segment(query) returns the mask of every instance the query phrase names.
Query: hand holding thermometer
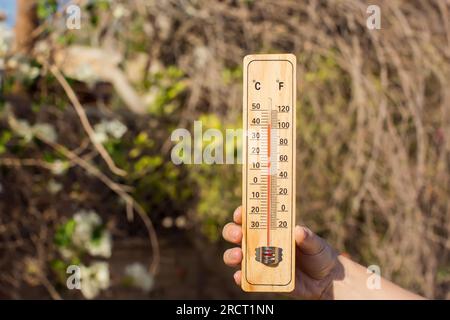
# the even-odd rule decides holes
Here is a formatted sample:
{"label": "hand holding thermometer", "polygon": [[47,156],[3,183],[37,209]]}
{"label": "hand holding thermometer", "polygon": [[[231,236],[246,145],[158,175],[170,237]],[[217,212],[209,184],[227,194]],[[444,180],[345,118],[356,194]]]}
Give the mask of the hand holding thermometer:
{"label": "hand holding thermometer", "polygon": [[243,154],[243,234],[242,247],[244,256],[242,263],[242,289],[246,291],[289,292],[295,288],[295,249],[294,236],[295,214],[295,177],[296,123],[295,119],[296,83],[296,57],[291,54],[265,54],[263,55],[249,55],[244,58],[243,122],[245,132]]}

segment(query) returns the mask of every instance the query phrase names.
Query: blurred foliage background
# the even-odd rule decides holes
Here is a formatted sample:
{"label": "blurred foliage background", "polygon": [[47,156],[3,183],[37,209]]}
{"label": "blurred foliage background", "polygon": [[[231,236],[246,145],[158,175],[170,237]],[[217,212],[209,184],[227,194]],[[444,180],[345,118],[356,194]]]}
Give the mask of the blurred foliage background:
{"label": "blurred foliage background", "polygon": [[[233,283],[231,271],[221,264],[222,252],[227,245],[220,240],[221,230],[241,201],[241,169],[239,165],[174,165],[170,159],[172,131],[177,128],[192,130],[194,120],[202,120],[204,129],[242,128],[242,59],[246,54],[292,52],[298,60],[297,218],[357,262],[367,265],[378,264],[384,277],[429,298],[450,298],[449,232],[450,228],[450,23],[449,1],[371,1],[381,7],[382,30],[369,30],[366,26],[368,2],[356,0],[306,1],[280,0],[276,1],[92,0],[67,1],[47,0],[5,0],[0,9],[13,15],[15,28],[7,21],[0,26],[0,298],[254,298],[268,295],[245,295]],[[90,274],[81,291],[67,289],[67,267],[72,264],[81,265],[83,274]],[[67,9],[72,3],[80,7],[81,29],[67,28]]]}

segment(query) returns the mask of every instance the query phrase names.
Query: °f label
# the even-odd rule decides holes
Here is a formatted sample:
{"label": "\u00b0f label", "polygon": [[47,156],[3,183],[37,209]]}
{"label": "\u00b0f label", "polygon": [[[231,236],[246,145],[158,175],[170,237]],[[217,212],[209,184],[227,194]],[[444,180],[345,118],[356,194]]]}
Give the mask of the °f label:
{"label": "\u00b0f label", "polygon": [[243,153],[243,238],[242,247],[244,255],[242,266],[242,289],[246,291],[291,292],[295,287],[295,246],[294,242],[295,208],[295,190],[296,110],[295,106],[296,96],[296,57],[291,54],[265,54],[263,55],[249,55],[244,58],[243,123],[245,135]]}

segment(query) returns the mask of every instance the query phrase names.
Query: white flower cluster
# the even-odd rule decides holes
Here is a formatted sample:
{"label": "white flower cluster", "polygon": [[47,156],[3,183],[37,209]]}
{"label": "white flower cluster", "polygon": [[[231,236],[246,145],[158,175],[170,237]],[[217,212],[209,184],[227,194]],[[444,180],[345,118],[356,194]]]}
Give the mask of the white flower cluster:
{"label": "white flower cluster", "polygon": [[115,7],[114,11],[113,9],[113,16],[117,19],[119,19],[123,17],[126,17],[130,15],[130,11],[124,6],[122,4],[117,4]]}
{"label": "white flower cluster", "polygon": [[107,289],[110,285],[110,281],[109,266],[107,262],[95,262],[88,267],[81,264],[81,291],[83,295],[86,299],[93,299],[99,294],[101,290]]}
{"label": "white flower cluster", "polygon": [[39,76],[40,72],[40,70],[38,67],[30,65],[30,63],[22,58],[20,57],[13,57],[7,60],[6,59],[6,64],[7,68],[14,70],[15,70],[19,73],[15,74],[21,79],[28,79],[32,80]]}
{"label": "white flower cluster", "polygon": [[[110,232],[103,227],[101,217],[95,211],[89,210],[81,210],[74,214],[75,227],[71,236],[71,240],[73,247],[68,247],[64,246],[59,248],[61,254],[67,261],[73,258],[77,249],[86,250],[91,256],[107,258],[111,257],[112,249],[112,238]],[[94,262],[89,266],[81,265],[81,291],[84,297],[88,299],[93,299],[103,290],[107,289],[110,285],[110,281],[109,266],[108,262]]]}
{"label": "white flower cluster", "polygon": [[75,246],[85,249],[90,255],[108,258],[111,256],[112,248],[112,238],[110,233],[107,229],[102,229],[98,238],[93,238],[97,229],[102,228],[102,222],[100,216],[95,212],[91,210],[89,211],[81,210],[74,215],[75,227],[72,237],[72,241]]}
{"label": "white flower cluster", "polygon": [[52,168],[51,169],[52,173],[56,175],[60,175],[64,173],[69,167],[69,163],[66,161],[59,160],[55,160],[52,164]]}
{"label": "white flower cluster", "polygon": [[[37,123],[31,126],[28,121],[24,120],[17,120],[16,133],[23,138],[26,142],[30,142],[34,136],[40,136],[46,139],[51,142],[56,142],[58,137],[57,133],[55,129],[51,124],[47,123]],[[51,170],[53,174],[58,175],[63,174],[69,167],[69,162],[60,160],[56,160],[51,163]],[[49,185],[50,190],[49,191],[53,193],[57,193],[62,188],[54,189],[55,185]]]}
{"label": "white flower cluster", "polygon": [[10,50],[13,39],[13,30],[7,26],[3,23],[0,23],[0,57],[5,55]]}
{"label": "white flower cluster", "polygon": [[57,134],[55,128],[51,124],[45,123],[37,123],[31,126],[26,120],[17,120],[17,128],[16,132],[27,142],[31,141],[32,138],[37,135],[45,137],[48,141],[55,142],[57,139]]}
{"label": "white flower cluster", "polygon": [[187,220],[185,216],[179,216],[175,219],[172,219],[174,218],[167,216],[169,217],[165,217],[162,221],[162,226],[166,228],[171,228],[174,226],[180,229],[186,228],[187,226]]}
{"label": "white flower cluster", "polygon": [[145,266],[140,263],[136,262],[126,266],[125,271],[126,276],[131,279],[132,285],[141,289],[145,292],[149,292],[153,288],[154,284],[154,279],[153,275],[149,272]]}
{"label": "white flower cluster", "polygon": [[94,126],[95,133],[94,138],[98,143],[103,143],[107,141],[111,137],[117,139],[119,139],[126,133],[128,129],[123,123],[115,119],[110,121],[103,120],[99,123]]}
{"label": "white flower cluster", "polygon": [[48,182],[47,187],[48,191],[52,194],[56,194],[62,190],[62,184],[58,182],[53,179],[50,179]]}

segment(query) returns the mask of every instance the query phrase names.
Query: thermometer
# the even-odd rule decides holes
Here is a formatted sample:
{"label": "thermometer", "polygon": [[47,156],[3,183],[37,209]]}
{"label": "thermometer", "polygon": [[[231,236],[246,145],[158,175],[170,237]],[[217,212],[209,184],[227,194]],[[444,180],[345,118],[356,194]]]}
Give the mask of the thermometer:
{"label": "thermometer", "polygon": [[295,187],[296,115],[296,57],[291,54],[264,54],[262,55],[249,55],[244,58],[243,105],[244,146],[243,151],[243,204],[242,211],[243,233],[242,248],[243,252],[242,273],[242,287],[243,291],[274,292],[291,292],[295,287],[295,251],[294,236],[296,191]]}

